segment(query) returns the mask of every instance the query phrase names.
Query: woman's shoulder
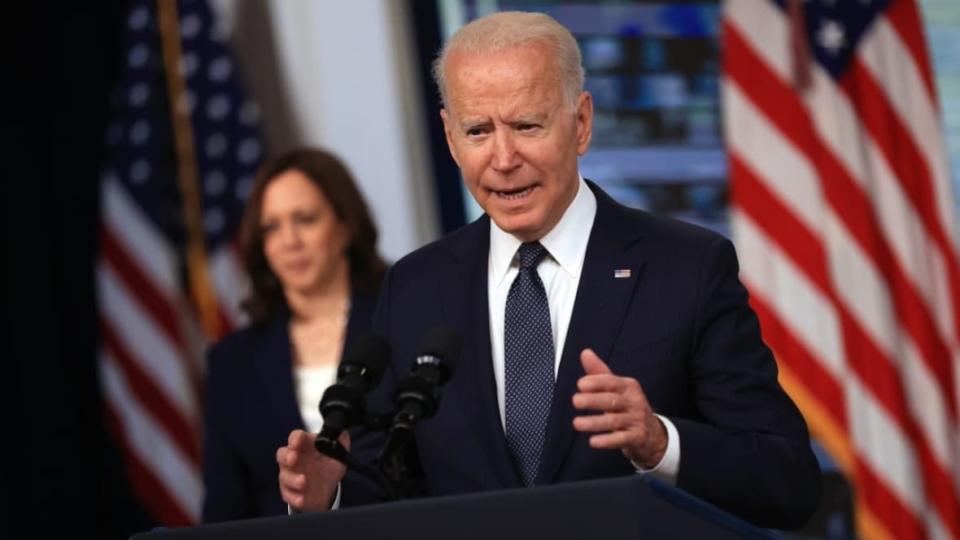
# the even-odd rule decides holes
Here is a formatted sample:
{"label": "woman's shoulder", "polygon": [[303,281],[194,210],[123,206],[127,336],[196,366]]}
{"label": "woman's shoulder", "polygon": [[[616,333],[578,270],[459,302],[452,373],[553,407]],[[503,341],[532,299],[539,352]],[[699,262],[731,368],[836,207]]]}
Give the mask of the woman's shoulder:
{"label": "woman's shoulder", "polygon": [[249,359],[269,345],[273,336],[278,330],[282,331],[285,326],[284,321],[274,319],[263,323],[250,325],[234,331],[228,334],[210,346],[207,353],[209,368],[224,362],[235,363],[244,359]]}

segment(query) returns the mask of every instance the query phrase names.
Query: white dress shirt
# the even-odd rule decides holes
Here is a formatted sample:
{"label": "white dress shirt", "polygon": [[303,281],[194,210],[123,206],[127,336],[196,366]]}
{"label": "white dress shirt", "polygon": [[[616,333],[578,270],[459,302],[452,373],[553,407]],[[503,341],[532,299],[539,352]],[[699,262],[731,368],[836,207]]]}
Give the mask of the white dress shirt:
{"label": "white dress shirt", "polygon": [[[553,229],[539,240],[548,253],[536,269],[544,286],[549,307],[555,352],[554,375],[558,372],[566,336],[571,318],[590,235],[596,212],[596,197],[580,176],[577,194]],[[501,423],[505,427],[505,399],[504,320],[507,295],[520,267],[515,254],[523,241],[500,229],[492,219],[490,225],[490,247],[488,261],[488,291],[491,350]],[[660,463],[652,469],[646,470],[634,463],[639,472],[650,472],[671,483],[675,482],[679,463],[680,445],[676,427],[667,419],[658,415],[667,430],[668,444],[666,452]]]}

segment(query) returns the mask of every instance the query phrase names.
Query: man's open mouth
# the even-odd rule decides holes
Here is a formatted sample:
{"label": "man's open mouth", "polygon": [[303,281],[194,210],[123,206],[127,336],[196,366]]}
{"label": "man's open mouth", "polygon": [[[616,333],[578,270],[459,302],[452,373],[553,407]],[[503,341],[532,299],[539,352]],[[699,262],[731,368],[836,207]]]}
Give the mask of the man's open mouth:
{"label": "man's open mouth", "polygon": [[503,198],[509,200],[513,200],[522,198],[530,194],[533,190],[535,186],[528,186],[528,187],[511,190],[507,190],[499,191],[495,190],[494,192],[499,198]]}

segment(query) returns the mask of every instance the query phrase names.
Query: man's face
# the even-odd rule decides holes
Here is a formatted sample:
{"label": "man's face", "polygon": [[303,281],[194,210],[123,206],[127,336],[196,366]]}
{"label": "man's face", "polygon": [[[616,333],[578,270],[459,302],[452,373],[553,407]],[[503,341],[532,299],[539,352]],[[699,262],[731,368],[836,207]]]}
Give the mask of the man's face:
{"label": "man's face", "polygon": [[441,113],[451,154],[461,169],[466,185],[478,203],[500,228],[524,241],[538,240],[553,228],[576,194],[578,179],[577,157],[588,149],[592,128],[592,99],[588,93],[582,92],[573,108],[565,102],[556,62],[552,60],[549,47],[539,44],[528,44],[492,54],[478,55],[454,51],[447,59],[447,107]]}

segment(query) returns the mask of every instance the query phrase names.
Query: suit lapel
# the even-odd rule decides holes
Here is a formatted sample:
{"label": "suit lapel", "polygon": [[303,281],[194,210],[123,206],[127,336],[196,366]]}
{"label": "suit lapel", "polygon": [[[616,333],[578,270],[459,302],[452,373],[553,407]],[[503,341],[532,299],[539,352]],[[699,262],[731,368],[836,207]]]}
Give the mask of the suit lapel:
{"label": "suit lapel", "polygon": [[253,357],[263,390],[267,394],[264,403],[277,403],[278,407],[275,413],[284,426],[290,427],[287,431],[298,428],[303,430],[304,426],[295,394],[292,369],[292,351],[288,331],[289,314],[275,318],[265,330],[265,338],[253,352]]}
{"label": "suit lapel", "polygon": [[344,339],[344,353],[349,350],[352,344],[360,337],[370,332],[375,304],[376,298],[356,291],[351,296],[351,303],[346,332]]}
{"label": "suit lapel", "polygon": [[489,218],[485,216],[471,225],[466,235],[450,246],[452,268],[443,274],[440,283],[444,323],[461,330],[464,341],[462,358],[451,385],[455,387],[456,398],[470,427],[487,457],[495,476],[503,487],[519,487],[520,481],[507,447],[500,417],[491,354],[489,318],[488,286]]}
{"label": "suit lapel", "polygon": [[577,434],[571,425],[576,412],[571,402],[577,381],[584,373],[580,360],[580,351],[591,347],[602,359],[607,360],[619,333],[643,266],[643,259],[627,250],[641,236],[635,221],[625,218],[624,209],[590,183],[597,199],[597,213],[590,236],[570,323],[567,333],[555,388],[547,430],[545,446],[538,476],[538,485],[553,482]]}
{"label": "suit lapel", "polygon": [[[264,330],[264,338],[252,353],[258,376],[258,383],[268,395],[266,403],[278,403],[277,410],[270,414],[275,414],[285,428],[286,433],[293,429],[305,429],[295,391],[295,382],[293,376],[293,354],[288,329],[290,315],[288,311],[275,318]],[[373,300],[368,296],[358,293],[351,296],[351,308],[345,338],[345,350],[359,337],[369,330],[373,307]]]}

